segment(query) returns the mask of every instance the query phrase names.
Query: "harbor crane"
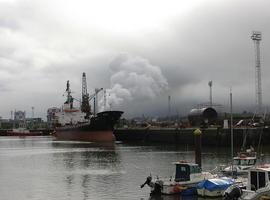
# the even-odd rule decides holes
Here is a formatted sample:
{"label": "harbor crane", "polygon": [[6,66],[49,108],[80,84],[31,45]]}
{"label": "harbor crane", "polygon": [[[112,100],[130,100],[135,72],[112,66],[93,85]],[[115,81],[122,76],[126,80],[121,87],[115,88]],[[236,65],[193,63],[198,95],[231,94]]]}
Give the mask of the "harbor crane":
{"label": "harbor crane", "polygon": [[82,95],[81,110],[82,112],[86,113],[86,118],[89,118],[91,110],[91,108],[89,102],[89,95],[87,91],[86,75],[85,72],[83,72],[82,77]]}
{"label": "harbor crane", "polygon": [[94,114],[95,116],[98,112],[98,93],[104,89],[102,88],[96,88],[94,94],[90,95],[89,94],[87,91],[86,73],[84,72],[83,71],[82,78],[82,94],[81,111],[85,113],[86,113],[86,118],[90,118],[89,117],[91,113],[91,107],[89,102],[93,99],[94,99]]}

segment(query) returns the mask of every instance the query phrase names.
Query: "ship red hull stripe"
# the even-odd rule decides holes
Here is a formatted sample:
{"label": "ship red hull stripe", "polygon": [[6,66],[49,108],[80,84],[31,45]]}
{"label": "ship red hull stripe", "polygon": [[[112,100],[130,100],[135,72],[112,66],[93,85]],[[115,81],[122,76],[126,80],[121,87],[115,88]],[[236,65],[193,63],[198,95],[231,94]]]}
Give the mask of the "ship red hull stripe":
{"label": "ship red hull stripe", "polygon": [[113,133],[114,132],[109,130],[103,131],[90,131],[92,132],[74,130],[64,131],[57,130],[54,136],[59,140],[69,140],[82,141],[101,142],[111,142],[115,141],[115,137]]}

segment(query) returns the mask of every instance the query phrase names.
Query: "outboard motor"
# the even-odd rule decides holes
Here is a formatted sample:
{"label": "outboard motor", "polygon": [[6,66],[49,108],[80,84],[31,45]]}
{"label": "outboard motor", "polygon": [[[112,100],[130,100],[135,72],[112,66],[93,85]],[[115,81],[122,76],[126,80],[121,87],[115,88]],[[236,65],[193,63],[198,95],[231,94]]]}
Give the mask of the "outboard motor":
{"label": "outboard motor", "polygon": [[151,188],[151,191],[150,196],[159,195],[161,194],[162,189],[163,185],[163,181],[159,180],[158,180],[154,183],[153,181],[152,183],[152,178],[153,177],[149,176],[145,179],[147,180],[139,187],[143,188],[146,184]]}
{"label": "outboard motor", "polygon": [[240,187],[235,185],[234,185],[230,187],[224,192],[224,194],[223,199],[226,200],[236,200],[242,195],[242,191]]}
{"label": "outboard motor", "polygon": [[163,181],[159,181],[161,180],[157,181],[154,183],[154,187],[151,192],[150,195],[151,196],[157,195],[161,195],[161,191],[163,186]]}
{"label": "outboard motor", "polygon": [[139,187],[143,188],[146,184],[150,187],[153,187],[151,185],[153,184],[150,184],[152,180],[152,178],[153,177],[149,176],[145,179],[147,180]]}

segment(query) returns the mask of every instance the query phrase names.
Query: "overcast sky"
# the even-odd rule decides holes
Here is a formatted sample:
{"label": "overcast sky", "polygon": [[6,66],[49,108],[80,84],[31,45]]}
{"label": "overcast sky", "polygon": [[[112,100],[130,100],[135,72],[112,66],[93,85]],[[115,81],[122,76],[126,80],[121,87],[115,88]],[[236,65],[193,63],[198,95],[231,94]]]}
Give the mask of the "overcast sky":
{"label": "overcast sky", "polygon": [[[270,16],[270,0],[109,0],[0,0],[0,117],[9,118],[11,110],[25,110],[31,118],[31,107],[35,107],[35,116],[45,118],[47,109],[54,106],[60,107],[65,100],[63,96],[67,80],[70,80],[71,88],[74,97],[79,99],[81,95],[81,73],[86,72],[89,93],[93,94],[94,88],[107,88],[107,108],[124,110],[126,117],[168,115],[168,95],[171,95],[171,113],[185,115],[197,104],[209,101],[209,92],[208,81],[213,80],[213,101],[226,107],[229,103],[229,88],[232,87],[234,107],[240,111],[244,109],[254,111],[255,99],[255,68],[254,45],[250,37],[253,30],[262,31],[261,54],[262,72],[263,104],[268,107],[270,99],[268,89],[270,85],[269,53],[270,47],[270,28],[269,24]],[[103,100],[101,91],[100,95],[101,105]]]}

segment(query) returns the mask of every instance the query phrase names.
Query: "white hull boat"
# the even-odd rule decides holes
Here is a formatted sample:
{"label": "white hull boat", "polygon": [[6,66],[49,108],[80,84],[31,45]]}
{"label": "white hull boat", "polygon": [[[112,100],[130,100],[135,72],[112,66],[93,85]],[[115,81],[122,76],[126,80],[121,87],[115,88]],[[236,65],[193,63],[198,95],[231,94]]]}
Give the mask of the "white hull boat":
{"label": "white hull boat", "polygon": [[206,197],[221,197],[226,189],[230,186],[236,183],[237,182],[233,179],[225,177],[220,177],[222,178],[214,178],[205,180],[201,182],[197,185],[197,193],[199,196]]}
{"label": "white hull boat", "polygon": [[196,164],[184,162],[185,161],[182,161],[178,162],[173,162],[176,166],[176,170],[175,177],[173,178],[159,178],[153,181],[151,176],[147,177],[147,179],[144,184],[141,185],[142,188],[146,183],[150,188],[150,195],[163,194],[168,195],[175,194],[179,194],[185,196],[193,195],[197,193],[196,188],[197,184],[202,181],[206,179],[208,179],[216,177],[216,176],[208,172],[202,172],[200,167]]}
{"label": "white hull boat", "polygon": [[242,189],[236,186],[231,186],[224,192],[224,196],[225,200],[235,199],[244,200],[255,200],[259,199],[263,196],[269,196],[270,194],[270,180],[269,182],[270,174],[270,166],[269,164],[267,165],[263,165],[257,166],[253,168],[248,171],[248,181],[247,185],[245,189]]}
{"label": "white hull boat", "polygon": [[233,168],[232,165],[226,167],[221,169],[222,172],[227,175],[231,175],[232,171],[234,175],[242,175],[247,174],[249,169],[255,166],[257,160],[256,153],[254,152],[241,152],[243,153],[239,153],[238,156],[234,157],[233,160]]}

